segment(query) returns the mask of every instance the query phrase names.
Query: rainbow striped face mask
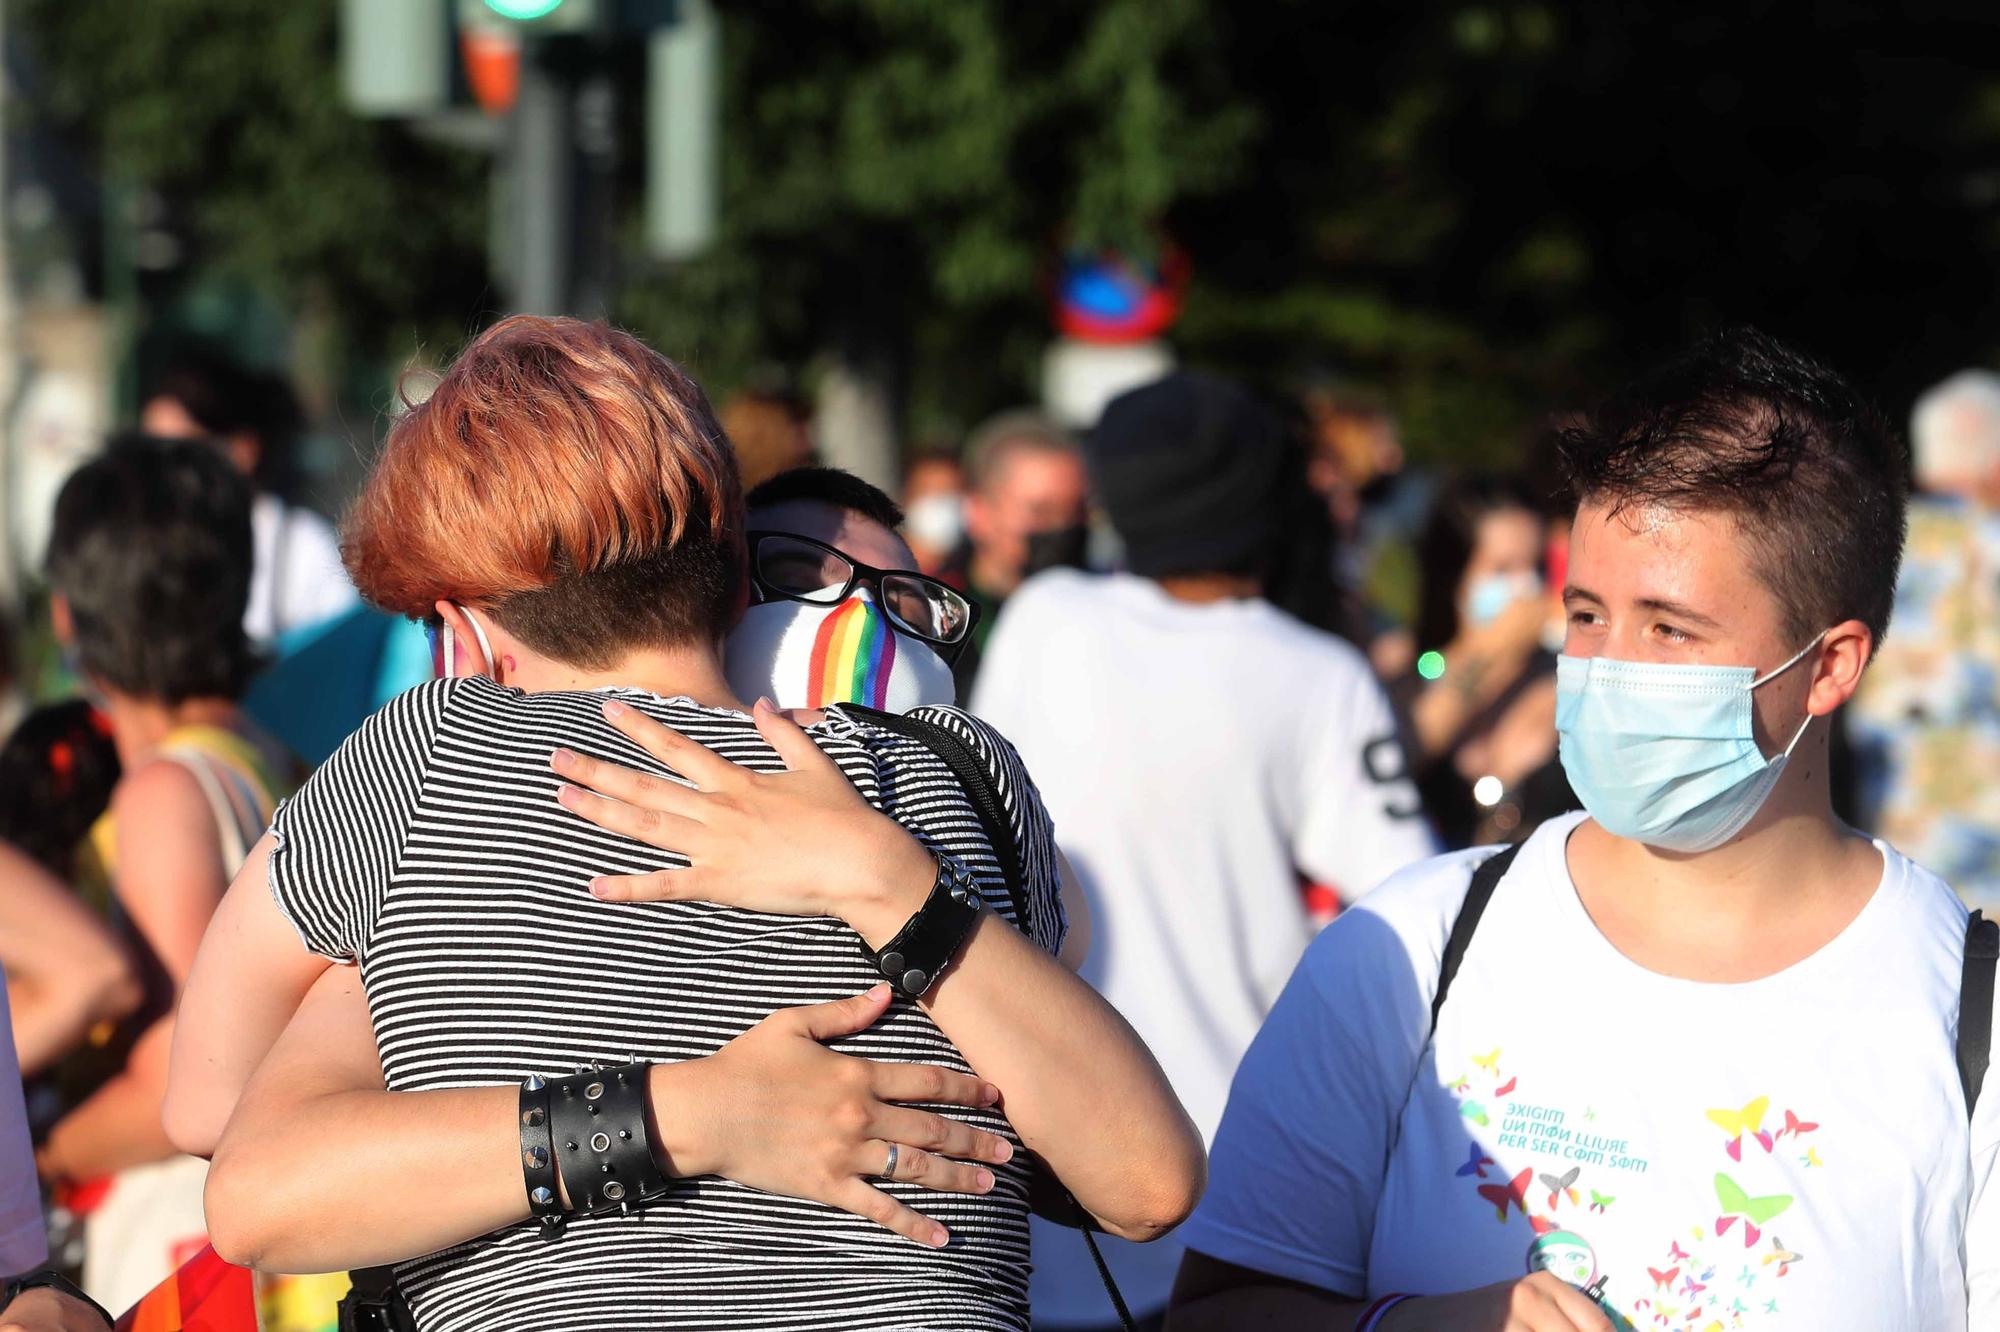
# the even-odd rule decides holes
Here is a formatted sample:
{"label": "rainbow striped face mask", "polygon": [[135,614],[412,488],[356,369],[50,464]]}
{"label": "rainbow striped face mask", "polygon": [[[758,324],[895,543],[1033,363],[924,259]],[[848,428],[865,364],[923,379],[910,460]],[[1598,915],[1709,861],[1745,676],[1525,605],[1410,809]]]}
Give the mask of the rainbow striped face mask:
{"label": "rainbow striped face mask", "polygon": [[745,702],[768,696],[778,707],[816,709],[839,703],[857,703],[897,714],[925,704],[951,704],[956,698],[951,668],[926,642],[895,631],[866,586],[858,586],[848,599],[826,606],[791,600],[775,600],[752,605],[724,645],[724,667],[731,689]]}

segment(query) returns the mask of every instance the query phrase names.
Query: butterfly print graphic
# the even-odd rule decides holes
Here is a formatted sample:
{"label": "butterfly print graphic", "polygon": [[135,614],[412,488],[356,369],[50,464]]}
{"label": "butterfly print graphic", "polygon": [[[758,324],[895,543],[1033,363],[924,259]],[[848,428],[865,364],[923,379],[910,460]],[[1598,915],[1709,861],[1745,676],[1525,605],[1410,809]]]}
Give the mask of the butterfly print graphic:
{"label": "butterfly print graphic", "polygon": [[1794,1198],[1790,1195],[1774,1195],[1751,1197],[1729,1175],[1717,1173],[1714,1183],[1721,1212],[1714,1227],[1718,1236],[1725,1234],[1738,1219],[1744,1222],[1744,1243],[1746,1248],[1753,1247],[1762,1233],[1762,1227],[1789,1208]]}
{"label": "butterfly print graphic", "polygon": [[1607,1196],[1599,1193],[1596,1189],[1590,1190],[1591,1200],[1588,1209],[1595,1213],[1602,1213],[1616,1200],[1614,1196]]}
{"label": "butterfly print graphic", "polygon": [[1572,1167],[1569,1171],[1559,1177],[1544,1173],[1539,1176],[1541,1182],[1549,1191],[1548,1207],[1552,1212],[1557,1210],[1560,1198],[1566,1195],[1573,1206],[1577,1203],[1577,1194],[1574,1186],[1580,1174],[1580,1167]]}
{"label": "butterfly print graphic", "polygon": [[1814,1131],[1820,1127],[1819,1123],[1801,1120],[1793,1111],[1788,1109],[1785,1113],[1785,1126],[1774,1136],[1781,1137],[1789,1135],[1796,1137]]}
{"label": "butterfly print graphic", "polygon": [[1721,1109],[1706,1110],[1706,1117],[1730,1136],[1725,1149],[1732,1160],[1741,1161],[1742,1139],[1746,1134],[1755,1138],[1766,1152],[1772,1151],[1774,1136],[1762,1128],[1762,1121],[1769,1104],[1769,1097],[1758,1097],[1737,1110]]}
{"label": "butterfly print graphic", "polygon": [[1475,1175],[1482,1179],[1487,1178],[1486,1167],[1496,1164],[1493,1158],[1484,1154],[1483,1148],[1475,1143],[1469,1148],[1469,1160],[1455,1171],[1457,1177],[1465,1177]]}
{"label": "butterfly print graphic", "polygon": [[1505,1184],[1488,1183],[1479,1185],[1476,1190],[1482,1198],[1496,1206],[1498,1219],[1503,1223],[1507,1220],[1510,1205],[1517,1208],[1524,1216],[1528,1214],[1527,1193],[1533,1174],[1532,1169],[1522,1169],[1512,1180]]}
{"label": "butterfly print graphic", "polygon": [[1763,1256],[1761,1265],[1768,1266],[1773,1263],[1778,1263],[1777,1277],[1783,1277],[1788,1271],[1791,1264],[1803,1261],[1803,1255],[1786,1250],[1782,1242],[1774,1235],[1772,1239],[1772,1252]]}

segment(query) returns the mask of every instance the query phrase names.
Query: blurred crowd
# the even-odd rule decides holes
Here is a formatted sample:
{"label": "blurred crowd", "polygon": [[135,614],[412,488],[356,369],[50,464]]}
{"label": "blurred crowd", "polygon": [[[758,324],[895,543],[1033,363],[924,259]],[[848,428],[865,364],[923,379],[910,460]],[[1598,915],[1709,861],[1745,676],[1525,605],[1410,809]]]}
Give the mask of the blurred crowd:
{"label": "blurred crowd", "polygon": [[[1091,948],[1082,973],[1147,1042],[1204,1136],[1214,1133],[1234,1069],[1316,931],[1387,875],[1438,850],[1523,841],[1542,823],[1579,807],[1557,758],[1556,681],[1571,511],[1538,462],[1517,470],[1460,471],[1411,465],[1395,414],[1363,384],[1316,383],[1277,403],[1204,373],[1179,372],[1079,433],[1028,407],[907,454],[891,509],[918,567],[977,608],[949,659],[954,697],[1013,741],[1038,787],[1089,907]],[[132,1304],[202,1243],[201,1163],[177,1152],[159,1125],[176,1000],[223,890],[281,801],[369,714],[434,671],[422,630],[363,605],[346,575],[333,522],[287,497],[298,410],[281,383],[193,349],[155,378],[134,421],[64,488],[45,567],[48,625],[74,693],[28,699],[29,670],[14,671],[14,726],[0,754],[0,953],[39,1179],[9,1181],[13,1224],[27,1207],[55,1262],[114,1312]],[[1925,395],[1909,423],[1917,491],[1891,631],[1834,747],[1836,807],[1946,877],[1973,904],[2000,904],[2000,375],[1968,369]],[[806,405],[781,392],[745,391],[719,406],[747,490],[820,462]],[[1103,1293],[1082,1249],[1038,1232],[1033,1309],[1038,1328],[1108,1326]],[[1143,1247],[1107,1239],[1108,1258],[1136,1315],[1161,1316],[1180,1254],[1169,1241]],[[0,1269],[25,1270],[42,1238],[0,1229]]]}

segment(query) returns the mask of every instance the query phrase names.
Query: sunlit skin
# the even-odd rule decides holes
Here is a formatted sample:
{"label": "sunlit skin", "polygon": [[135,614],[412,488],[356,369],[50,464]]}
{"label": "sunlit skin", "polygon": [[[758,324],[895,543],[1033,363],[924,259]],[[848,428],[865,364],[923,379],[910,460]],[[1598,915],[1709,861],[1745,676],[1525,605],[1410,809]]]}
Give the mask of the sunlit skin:
{"label": "sunlit skin", "polygon": [[989,594],[1009,595],[1020,582],[1028,553],[1028,535],[1080,523],[1089,516],[1089,481],[1080,455],[1044,448],[1020,448],[1005,460],[985,486],[968,497],[965,518],[975,548],[971,572],[974,583]]}
{"label": "sunlit skin", "polygon": [[[1668,975],[1713,982],[1740,982],[1776,973],[1814,953],[1853,920],[1880,884],[1882,858],[1865,837],[1840,823],[1832,814],[1827,769],[1828,727],[1817,722],[1806,730],[1769,798],[1741,832],[1720,848],[1700,854],[1672,853],[1613,836],[1588,820],[1571,836],[1566,855],[1580,900],[1609,942],[1640,966]],[[1614,514],[1603,504],[1589,504],[1576,515],[1564,598],[1569,620],[1565,648],[1569,655],[1643,661],[1755,667],[1760,675],[1782,664],[1808,642],[1788,638],[1777,598],[1756,574],[1758,555],[1732,515],[1639,506]],[[1818,648],[1753,693],[1754,731],[1766,756],[1778,753],[1807,716],[1826,718],[1851,698],[1873,648],[1872,634],[1859,620],[1830,624]]]}

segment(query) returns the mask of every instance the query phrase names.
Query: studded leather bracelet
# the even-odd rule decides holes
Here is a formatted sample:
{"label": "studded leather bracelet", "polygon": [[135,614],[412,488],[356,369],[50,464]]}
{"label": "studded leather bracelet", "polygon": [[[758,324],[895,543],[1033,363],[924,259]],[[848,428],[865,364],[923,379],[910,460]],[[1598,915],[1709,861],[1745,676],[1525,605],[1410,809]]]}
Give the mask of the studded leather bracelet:
{"label": "studded leather bracelet", "polygon": [[930,894],[902,929],[877,952],[870,952],[879,973],[907,998],[919,999],[928,991],[963,946],[979,916],[982,904],[975,879],[964,865],[949,855],[939,855],[937,873]]}
{"label": "studded leather bracelet", "polygon": [[561,1206],[549,1103],[549,1082],[537,1075],[532,1075],[522,1083],[519,1102],[519,1122],[524,1182],[531,1213],[539,1222],[542,1240],[551,1242],[563,1233],[567,1221]]}
{"label": "studded leather bracelet", "polygon": [[667,1181],[658,1165],[647,1132],[647,1064],[637,1063],[592,1070],[550,1081],[547,1093],[555,1162],[575,1213],[593,1214],[614,1210],[624,1212],[667,1191]]}

